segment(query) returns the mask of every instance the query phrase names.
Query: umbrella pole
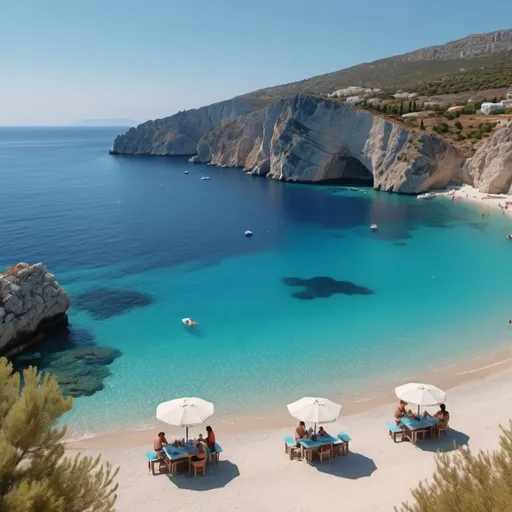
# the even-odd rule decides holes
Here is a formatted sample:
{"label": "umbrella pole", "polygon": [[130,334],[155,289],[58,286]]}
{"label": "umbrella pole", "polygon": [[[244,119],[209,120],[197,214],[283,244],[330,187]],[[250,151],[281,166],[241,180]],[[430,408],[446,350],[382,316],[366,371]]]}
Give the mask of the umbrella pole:
{"label": "umbrella pole", "polygon": [[187,425],[186,430],[186,440],[188,443],[188,428],[189,428]]}
{"label": "umbrella pole", "polygon": [[314,434],[316,434],[316,421],[314,424]]}
{"label": "umbrella pole", "polygon": [[418,405],[418,416],[420,416],[420,405]]}

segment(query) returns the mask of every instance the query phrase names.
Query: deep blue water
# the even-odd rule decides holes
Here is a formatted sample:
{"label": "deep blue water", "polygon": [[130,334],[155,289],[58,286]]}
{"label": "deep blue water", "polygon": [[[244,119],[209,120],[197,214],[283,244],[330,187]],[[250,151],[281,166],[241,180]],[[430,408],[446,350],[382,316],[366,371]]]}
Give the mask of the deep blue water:
{"label": "deep blue water", "polygon": [[[511,244],[504,237],[511,223],[496,213],[482,220],[476,208],[439,199],[428,201],[367,190],[365,194],[338,187],[287,184],[244,175],[240,170],[191,165],[185,158],[112,157],[108,152],[119,128],[1,128],[0,133],[0,230],[1,238],[0,265],[5,266],[21,261],[44,262],[71,296],[70,322],[73,342],[118,348],[122,354],[110,366],[102,392],[78,399],[68,419],[74,429],[94,432],[122,424],[138,427],[152,423],[157,403],[177,396],[196,395],[214,401],[220,414],[236,414],[286,403],[306,394],[333,395],[355,393],[365,382],[397,373],[397,360],[410,362],[408,371],[422,371],[447,360],[481,351],[508,339]],[[189,315],[201,324],[197,331],[187,331],[179,320]],[[375,221],[381,228],[375,234],[367,227]],[[244,238],[245,229],[253,230],[254,238]],[[209,174],[211,181],[199,180]]]}

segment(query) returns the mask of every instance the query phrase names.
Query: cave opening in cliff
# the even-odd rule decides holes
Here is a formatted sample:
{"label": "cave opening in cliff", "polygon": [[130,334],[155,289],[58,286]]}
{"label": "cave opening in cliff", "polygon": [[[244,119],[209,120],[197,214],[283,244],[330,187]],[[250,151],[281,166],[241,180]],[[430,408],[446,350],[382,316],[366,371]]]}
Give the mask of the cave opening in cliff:
{"label": "cave opening in cliff", "polygon": [[347,156],[340,156],[333,161],[327,178],[325,182],[329,184],[350,185],[355,185],[373,187],[374,183],[374,179],[372,174],[360,161],[353,157]]}

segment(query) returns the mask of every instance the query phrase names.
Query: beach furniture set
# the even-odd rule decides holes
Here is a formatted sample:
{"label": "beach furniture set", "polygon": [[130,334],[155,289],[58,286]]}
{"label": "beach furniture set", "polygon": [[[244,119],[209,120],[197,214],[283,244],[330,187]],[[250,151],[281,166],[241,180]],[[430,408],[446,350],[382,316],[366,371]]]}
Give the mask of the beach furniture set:
{"label": "beach furniture set", "polygon": [[[438,418],[419,416],[413,419],[405,417],[401,419],[401,421],[399,425],[393,422],[389,422],[386,424],[388,428],[389,434],[395,443],[407,440],[415,444],[424,441],[426,437],[433,437],[435,429],[439,422]],[[442,432],[446,432],[446,428],[438,428],[438,437],[439,439]]]}
{"label": "beach furniture set", "polygon": [[[158,474],[162,466],[166,467],[170,475],[176,476],[177,472],[179,466],[187,466],[189,474],[194,473],[195,477],[199,473],[204,475],[207,464],[214,465],[218,464],[222,450],[221,446],[217,442],[215,445],[215,451],[211,451],[206,445],[206,458],[199,460],[192,460],[199,452],[196,446],[192,442],[188,442],[181,446],[168,445],[162,448],[166,456],[162,458],[157,458],[154,452],[147,452],[146,455],[148,465],[148,469],[154,475]],[[155,466],[158,466],[158,472],[155,471]]]}
{"label": "beach furniture set", "polygon": [[313,462],[314,455],[318,455],[321,463],[327,458],[331,463],[333,457],[337,456],[344,456],[348,454],[349,448],[350,436],[344,432],[341,432],[335,437],[329,435],[321,436],[313,436],[295,441],[294,436],[287,436],[284,438],[285,446],[285,453],[289,455],[290,460],[300,457],[301,459],[311,463]]}

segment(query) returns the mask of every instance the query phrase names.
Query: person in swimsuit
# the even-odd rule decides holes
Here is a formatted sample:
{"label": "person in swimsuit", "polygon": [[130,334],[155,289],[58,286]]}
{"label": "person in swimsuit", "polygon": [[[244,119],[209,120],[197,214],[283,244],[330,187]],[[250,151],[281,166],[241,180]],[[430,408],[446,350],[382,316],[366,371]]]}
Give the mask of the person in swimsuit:
{"label": "person in swimsuit", "polygon": [[321,436],[327,436],[329,435],[321,425],[319,428],[318,435]]}
{"label": "person in swimsuit", "polygon": [[206,428],[207,434],[206,443],[211,452],[214,452],[215,450],[216,438],[211,426],[207,426]]}
{"label": "person in swimsuit", "polygon": [[163,447],[168,445],[164,432],[159,432],[157,436],[154,441],[154,448],[155,454],[157,458],[164,458],[165,456],[165,452],[163,451]]}
{"label": "person in swimsuit", "polygon": [[198,443],[197,446],[198,453],[191,458],[192,461],[198,461],[203,459],[206,458],[206,451],[205,447],[203,443]]}
{"label": "person in swimsuit", "polygon": [[402,418],[409,415],[408,414],[406,407],[409,404],[401,399],[399,403],[396,407],[394,413],[394,419],[397,425],[401,422],[401,418]]}
{"label": "person in swimsuit", "polygon": [[308,432],[305,427],[305,423],[301,420],[295,432],[295,440],[297,443],[297,447],[300,447],[300,444],[298,443],[299,439],[306,438],[308,437]]}
{"label": "person in swimsuit", "polygon": [[447,427],[450,417],[450,415],[446,408],[445,404],[440,404],[440,410],[433,416],[439,420],[439,425],[438,423],[437,428],[442,427]]}

